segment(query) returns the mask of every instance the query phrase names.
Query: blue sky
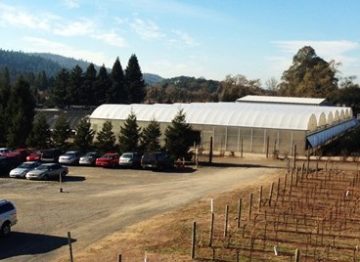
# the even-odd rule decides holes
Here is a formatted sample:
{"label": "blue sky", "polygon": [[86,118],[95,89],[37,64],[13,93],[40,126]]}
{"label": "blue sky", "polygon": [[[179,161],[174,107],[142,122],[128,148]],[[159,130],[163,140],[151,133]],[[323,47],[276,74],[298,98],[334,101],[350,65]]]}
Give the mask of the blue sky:
{"label": "blue sky", "polygon": [[360,40],[358,27],[360,23],[360,1],[284,0],[182,0],[54,0],[50,1],[0,0],[0,48],[10,50],[21,50],[27,52],[49,52],[86,60],[111,67],[116,57],[119,57],[124,69],[131,54],[136,53],[143,72],[155,73],[165,77],[184,75],[221,80],[228,74],[241,74],[250,79],[261,79],[262,83],[273,76],[279,80],[283,71],[287,69],[292,61],[292,57],[303,45],[311,45],[320,57],[328,61],[333,60],[341,64],[338,68],[341,77],[353,75],[360,76]]}

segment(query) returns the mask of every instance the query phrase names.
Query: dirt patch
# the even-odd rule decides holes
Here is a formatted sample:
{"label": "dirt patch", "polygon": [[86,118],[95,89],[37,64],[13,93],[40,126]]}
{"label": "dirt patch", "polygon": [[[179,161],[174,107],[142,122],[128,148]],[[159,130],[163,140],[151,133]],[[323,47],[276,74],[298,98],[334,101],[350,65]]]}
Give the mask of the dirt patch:
{"label": "dirt patch", "polygon": [[[76,261],[115,261],[120,253],[124,261],[143,261],[145,256],[151,261],[191,261],[190,251],[191,235],[191,227],[194,220],[198,221],[200,227],[205,226],[203,221],[207,221],[210,214],[210,198],[214,198],[215,208],[215,212],[222,213],[226,204],[232,203],[231,208],[235,208],[235,204],[240,197],[247,197],[249,193],[257,189],[258,185],[261,184],[265,186],[276,180],[280,171],[275,169],[224,169],[221,172],[225,179],[227,173],[242,172],[248,172],[254,174],[250,179],[241,180],[231,186],[233,191],[225,193],[209,193],[203,198],[175,211],[155,216],[145,221],[138,223],[118,232],[116,232],[87,247],[84,251],[76,253]],[[65,256],[58,261],[66,261],[69,259]],[[254,175],[260,173],[260,176]]]}

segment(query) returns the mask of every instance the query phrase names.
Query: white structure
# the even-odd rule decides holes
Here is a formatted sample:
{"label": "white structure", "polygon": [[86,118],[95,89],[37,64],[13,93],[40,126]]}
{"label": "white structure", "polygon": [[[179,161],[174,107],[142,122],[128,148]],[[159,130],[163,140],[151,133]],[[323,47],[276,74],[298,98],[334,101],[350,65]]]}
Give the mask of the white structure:
{"label": "white structure", "polygon": [[106,120],[112,121],[115,134],[119,132],[120,126],[131,112],[135,113],[140,126],[145,126],[153,119],[160,123],[163,132],[181,108],[186,115],[186,121],[192,125],[194,129],[199,131],[201,139],[201,147],[206,150],[209,146],[210,137],[213,137],[214,150],[222,153],[229,152],[240,152],[241,148],[245,152],[264,153],[267,149],[279,151],[281,153],[291,153],[295,143],[299,153],[304,153],[307,148],[320,146],[336,136],[357,125],[357,120],[353,119],[351,108],[310,105],[284,103],[233,102],[229,103],[201,103],[179,104],[134,104],[130,105],[110,104],[104,104],[95,109],[90,118],[93,129],[98,132]]}
{"label": "white structure", "polygon": [[313,98],[295,97],[291,97],[269,96],[261,96],[247,95],[236,100],[236,102],[258,103],[265,103],[278,104],[309,105],[317,106],[322,105],[325,103],[326,99],[324,98]]}

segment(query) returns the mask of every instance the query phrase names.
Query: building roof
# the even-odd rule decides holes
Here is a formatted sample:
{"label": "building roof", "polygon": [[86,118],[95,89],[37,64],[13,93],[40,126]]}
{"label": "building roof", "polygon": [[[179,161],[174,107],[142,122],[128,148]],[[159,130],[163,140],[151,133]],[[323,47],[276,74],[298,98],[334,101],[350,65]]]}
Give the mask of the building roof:
{"label": "building roof", "polygon": [[53,129],[57,120],[60,115],[64,115],[64,116],[69,124],[70,128],[70,129],[75,130],[80,120],[87,116],[91,115],[91,109],[71,109],[67,110],[53,109],[36,109],[36,115],[41,114],[45,115],[46,120],[50,127],[50,129]]}
{"label": "building roof", "polygon": [[284,104],[305,105],[319,105],[324,104],[324,103],[326,99],[324,98],[315,98],[295,97],[290,97],[270,96],[260,96],[248,95],[243,97],[236,100],[236,102],[258,103],[263,103],[280,104]]}
{"label": "building roof", "polygon": [[233,103],[224,103],[219,103],[161,104],[133,104],[129,105],[117,104],[104,104],[96,108],[91,115],[89,119],[120,120],[125,120],[131,112],[134,112],[138,121],[149,121],[154,120],[161,122],[170,123],[181,108],[186,113],[186,121],[191,124],[197,124],[223,126],[246,127],[269,128],[313,131],[321,127],[332,125],[341,121],[352,118],[352,113],[351,108],[339,107],[291,105],[287,104]]}

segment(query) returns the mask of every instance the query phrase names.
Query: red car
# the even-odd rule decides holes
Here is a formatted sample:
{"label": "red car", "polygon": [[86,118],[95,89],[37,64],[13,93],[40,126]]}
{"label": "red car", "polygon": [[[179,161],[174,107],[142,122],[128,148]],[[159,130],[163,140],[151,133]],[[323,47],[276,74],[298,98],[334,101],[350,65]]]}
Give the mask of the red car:
{"label": "red car", "polygon": [[26,161],[40,161],[41,159],[41,152],[39,151],[35,151],[31,152],[26,158]]}
{"label": "red car", "polygon": [[119,154],[117,153],[113,153],[109,152],[107,153],[106,153],[102,156],[101,157],[96,159],[96,166],[105,167],[114,167],[118,166],[119,158]]}

